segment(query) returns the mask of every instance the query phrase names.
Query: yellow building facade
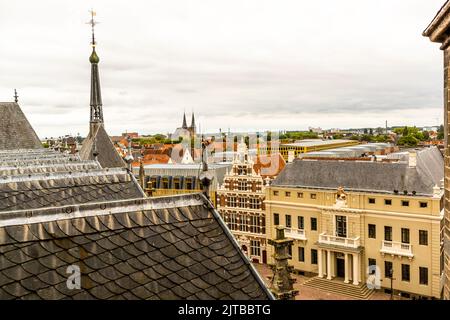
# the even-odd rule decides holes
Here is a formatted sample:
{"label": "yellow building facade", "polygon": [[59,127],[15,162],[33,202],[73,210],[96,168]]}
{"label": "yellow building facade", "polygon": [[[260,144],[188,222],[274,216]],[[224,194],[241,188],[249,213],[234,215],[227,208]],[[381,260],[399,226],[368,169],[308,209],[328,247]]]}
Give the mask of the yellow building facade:
{"label": "yellow building facade", "polygon": [[[440,298],[443,286],[443,189],[440,181],[443,177],[439,165],[442,160],[438,150],[425,150],[409,156],[409,160],[400,159],[396,162],[384,163],[379,162],[296,160],[286,168],[266,191],[266,218],[268,239],[275,237],[275,226],[280,225],[286,226],[285,235],[295,240],[289,261],[295,270],[330,280],[336,280],[359,286],[364,285],[373,273],[378,276],[380,288],[390,292],[392,271],[394,293],[409,297]],[[272,252],[268,248],[269,263],[273,263]]]}
{"label": "yellow building facade", "polygon": [[333,140],[311,139],[306,139],[298,142],[292,143],[282,143],[278,145],[258,146],[258,154],[263,154],[280,153],[287,162],[290,154],[295,158],[296,158],[303,153],[321,151],[336,148],[358,145],[360,143],[356,140],[347,140],[339,139]]}

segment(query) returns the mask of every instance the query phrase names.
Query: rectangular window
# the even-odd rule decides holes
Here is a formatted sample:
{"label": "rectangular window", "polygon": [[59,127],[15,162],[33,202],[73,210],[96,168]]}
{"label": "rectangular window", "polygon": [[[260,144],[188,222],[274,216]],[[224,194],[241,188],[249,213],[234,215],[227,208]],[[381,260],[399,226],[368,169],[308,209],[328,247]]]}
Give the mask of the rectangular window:
{"label": "rectangular window", "polygon": [[311,221],[311,230],[313,231],[317,231],[317,218],[313,218],[312,216]]}
{"label": "rectangular window", "polygon": [[298,259],[300,262],[304,262],[305,261],[305,257],[304,253],[305,253],[304,247],[298,247]]}
{"label": "rectangular window", "polygon": [[407,200],[403,200],[401,201],[402,205],[403,206],[409,206],[409,201]]}
{"label": "rectangular window", "polygon": [[298,229],[304,229],[304,217],[302,216],[298,216]]}
{"label": "rectangular window", "polygon": [[389,261],[385,261],[384,265],[385,267],[385,278],[390,278],[391,276],[391,272],[393,271],[392,266],[392,262]]}
{"label": "rectangular window", "polygon": [[287,228],[291,228],[292,226],[292,220],[291,215],[285,215],[285,227]]}
{"label": "rectangular window", "polygon": [[279,194],[279,192],[277,191],[273,191],[273,195],[276,196],[280,195]]}
{"label": "rectangular window", "polygon": [[419,267],[419,283],[423,285],[428,285],[428,268],[424,267]]}
{"label": "rectangular window", "polygon": [[384,201],[385,205],[392,205],[392,200],[390,199],[385,199]]}
{"label": "rectangular window", "polygon": [[375,204],[375,198],[369,198],[368,200],[369,204]]}
{"label": "rectangular window", "polygon": [[279,225],[279,215],[278,213],[274,213],[274,225]]}
{"label": "rectangular window", "polygon": [[401,242],[407,244],[411,243],[410,242],[410,230],[407,228],[402,228],[401,231]]}
{"label": "rectangular window", "polygon": [[419,243],[420,245],[424,245],[427,246],[428,244],[428,231],[424,230],[419,230]]}
{"label": "rectangular window", "polygon": [[370,238],[374,238],[375,240],[376,236],[376,225],[372,224],[369,224],[368,227],[368,237]]}
{"label": "rectangular window", "polygon": [[368,265],[371,266],[376,266],[376,259],[370,258],[368,258]]}
{"label": "rectangular window", "polygon": [[420,202],[420,208],[427,208],[428,207],[428,203],[426,202]]}
{"label": "rectangular window", "polygon": [[238,183],[238,190],[245,191],[247,188],[247,181],[243,180],[239,180]]}
{"label": "rectangular window", "polygon": [[402,269],[401,267],[402,273],[402,281],[406,281],[409,282],[410,280],[410,265],[406,264],[402,264]]}
{"label": "rectangular window", "polygon": [[316,261],[318,261],[318,257],[317,255],[318,253],[316,249],[311,249],[311,264],[315,264],[319,263]]}
{"label": "rectangular window", "polygon": [[261,205],[260,203],[260,199],[258,198],[250,198],[249,201],[250,199],[250,203],[249,205],[251,209],[260,209]]}
{"label": "rectangular window", "polygon": [[336,233],[338,237],[343,237],[344,239],[347,235],[347,231],[346,227],[347,225],[347,221],[346,216],[336,216]]}
{"label": "rectangular window", "polygon": [[288,246],[288,249],[289,259],[292,259],[292,246]]}
{"label": "rectangular window", "polygon": [[303,198],[303,193],[302,192],[298,192],[297,195],[298,198]]}
{"label": "rectangular window", "polygon": [[311,194],[310,195],[311,200],[312,199],[316,199],[316,195],[317,194],[313,193]]}
{"label": "rectangular window", "polygon": [[250,254],[253,256],[258,256],[258,258],[261,254],[260,241],[255,240],[251,240],[250,243]]}
{"label": "rectangular window", "polygon": [[384,229],[384,236],[385,234],[384,239],[386,241],[392,241],[392,227],[390,226],[385,226]]}
{"label": "rectangular window", "polygon": [[238,207],[242,208],[246,208],[247,206],[247,199],[243,197],[239,197],[238,199],[239,203],[238,201]]}
{"label": "rectangular window", "polygon": [[291,196],[291,192],[286,191],[285,194],[286,197],[290,197]]}

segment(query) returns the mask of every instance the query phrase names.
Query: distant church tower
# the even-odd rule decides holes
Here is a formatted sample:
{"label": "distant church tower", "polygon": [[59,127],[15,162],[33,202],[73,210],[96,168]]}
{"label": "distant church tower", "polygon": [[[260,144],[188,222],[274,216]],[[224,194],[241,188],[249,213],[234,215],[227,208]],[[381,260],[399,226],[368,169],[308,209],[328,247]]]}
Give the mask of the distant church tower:
{"label": "distant church tower", "polygon": [[99,58],[96,52],[96,44],[94,32],[94,26],[96,25],[96,21],[94,21],[95,12],[91,10],[91,18],[90,22],[92,29],[92,52],[89,59],[91,66],[91,81],[90,104],[90,118],[89,133],[87,137],[83,142],[80,152],[81,159],[86,160],[95,160],[99,162],[102,167],[125,167],[125,164],[108,135],[104,127],[104,120],[103,115],[100,82],[98,65],[99,61]]}
{"label": "distant church tower", "polygon": [[189,126],[187,126],[186,115],[184,111],[183,116],[183,120],[181,128],[182,129],[189,131],[191,137],[195,137],[196,133],[195,117],[193,112],[192,114],[191,123],[191,125]]}
{"label": "distant church tower", "polygon": [[191,131],[191,136],[194,137],[195,137],[196,133],[196,129],[195,120],[194,113],[192,113],[191,126],[189,128],[190,133]]}

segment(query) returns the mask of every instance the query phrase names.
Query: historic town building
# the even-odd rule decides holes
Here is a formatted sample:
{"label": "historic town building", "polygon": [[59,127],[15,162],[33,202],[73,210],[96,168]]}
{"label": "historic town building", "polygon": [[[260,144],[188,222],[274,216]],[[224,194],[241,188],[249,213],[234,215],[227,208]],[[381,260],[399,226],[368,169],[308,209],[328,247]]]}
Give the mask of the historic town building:
{"label": "historic town building", "polygon": [[[442,233],[443,225],[443,156],[436,147],[397,154],[397,158],[376,161],[328,160],[298,159],[286,165],[285,169],[266,190],[266,224],[268,238],[275,238],[275,227],[279,225],[285,226],[286,237],[294,240],[289,263],[299,272],[318,276],[304,284],[336,292],[343,294],[353,291],[353,297],[366,298],[369,294],[365,285],[368,278],[375,276],[383,290],[389,291],[392,277],[394,293],[409,297],[441,297],[443,273]],[[269,263],[274,263],[271,252],[269,247]]]}
{"label": "historic town building", "polygon": [[172,140],[176,140],[180,138],[194,138],[196,135],[196,129],[195,118],[194,113],[192,113],[191,122],[190,126],[187,125],[186,116],[185,112],[184,114],[183,112],[183,119],[182,126],[176,129],[174,133],[171,136]]}
{"label": "historic town building", "polygon": [[450,109],[450,71],[449,73],[450,62],[450,1],[446,1],[440,10],[423,33],[424,36],[429,37],[430,40],[442,44],[440,49],[443,50],[444,62],[443,68],[444,72],[444,125],[445,171],[445,240],[444,251],[445,273],[446,275],[444,289],[444,298],[450,301],[450,148],[450,141],[449,137],[450,121],[449,115]]}
{"label": "historic town building", "polygon": [[[100,155],[114,155],[115,150],[103,126],[99,84],[94,86],[91,102],[91,131],[82,156],[94,156],[92,160],[43,148],[32,127],[28,124],[17,103],[0,103],[2,123],[16,122],[9,126],[0,126],[0,257],[0,299],[47,300],[73,299],[78,300],[107,299],[133,300],[140,299],[189,300],[193,299],[260,300],[274,298],[253,266],[248,261],[218,213],[202,193],[158,198],[147,198],[134,176],[125,168],[107,167],[121,164],[113,158],[103,159]],[[98,58],[93,50],[91,62],[95,71]],[[13,132],[17,134],[14,145],[9,140]],[[16,130],[18,122],[26,126],[24,130]],[[93,76],[98,78],[98,72],[93,72]]]}
{"label": "historic town building", "polygon": [[244,253],[254,262],[267,263],[267,249],[266,222],[264,201],[265,195],[265,181],[259,173],[254,170],[254,162],[249,156],[248,149],[244,141],[238,144],[237,151],[233,159],[231,171],[226,174],[221,185],[217,191],[217,208],[228,226],[238,241]]}

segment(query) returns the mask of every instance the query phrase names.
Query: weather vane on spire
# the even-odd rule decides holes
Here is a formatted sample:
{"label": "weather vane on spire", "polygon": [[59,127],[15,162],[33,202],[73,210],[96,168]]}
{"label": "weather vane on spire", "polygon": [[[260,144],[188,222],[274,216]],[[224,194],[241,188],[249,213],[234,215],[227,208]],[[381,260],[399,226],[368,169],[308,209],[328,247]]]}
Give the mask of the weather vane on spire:
{"label": "weather vane on spire", "polygon": [[96,24],[100,23],[94,20],[95,15],[96,17],[96,12],[92,9],[89,11],[91,15],[91,20],[85,24],[90,24],[92,29],[92,41],[91,43],[93,48],[95,48],[96,43],[95,38],[94,28]]}

